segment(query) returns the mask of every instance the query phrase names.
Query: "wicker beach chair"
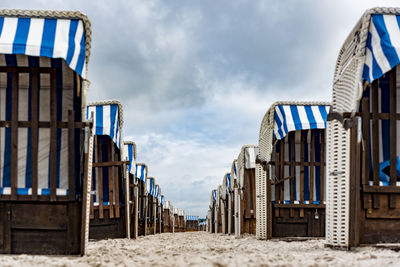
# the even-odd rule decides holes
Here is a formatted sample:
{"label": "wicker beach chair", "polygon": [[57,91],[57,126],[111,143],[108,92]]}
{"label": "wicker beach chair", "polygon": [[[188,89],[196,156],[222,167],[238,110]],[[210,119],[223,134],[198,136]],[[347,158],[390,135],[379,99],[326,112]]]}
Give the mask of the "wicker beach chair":
{"label": "wicker beach chair", "polygon": [[146,222],[148,205],[147,200],[146,184],[148,169],[147,165],[144,163],[136,163],[136,168],[135,177],[137,178],[138,186],[138,236],[142,236],[146,235],[147,229],[147,224]]}
{"label": "wicker beach chair", "polygon": [[333,86],[333,107],[328,119],[327,136],[327,225],[326,241],[328,245],[348,248],[366,244],[374,244],[384,242],[400,242],[400,191],[399,176],[400,172],[399,125],[399,68],[400,28],[399,24],[400,8],[375,8],[366,11],[346,39],[339,53],[335,70]]}
{"label": "wicker beach chair", "polygon": [[130,232],[130,236],[136,239],[138,236],[138,216],[139,210],[138,206],[139,200],[138,180],[135,175],[136,173],[136,161],[137,155],[136,144],[131,141],[124,141],[124,155],[123,159],[129,161],[129,165],[126,171],[129,173],[125,176],[129,177],[129,186],[127,190],[129,199],[128,198],[130,207],[127,214]]}
{"label": "wicker beach chair", "polygon": [[262,239],[274,237],[323,237],[325,232],[325,132],[327,117],[330,107],[330,103],[322,102],[276,102],[270,108],[265,115],[261,125],[259,140],[260,147],[256,170],[257,206],[257,237]]}
{"label": "wicker beach chair", "polygon": [[146,224],[147,224],[146,231],[146,235],[155,234],[155,227],[156,205],[156,201],[154,197],[155,187],[155,178],[153,177],[147,177],[146,182],[147,207]]}
{"label": "wicker beach chair", "polygon": [[240,200],[238,202],[235,206],[235,213],[238,219],[237,232],[236,237],[244,233],[252,234],[256,234],[256,206],[255,177],[256,157],[258,153],[258,147],[254,145],[246,145],[241,148],[241,151],[237,159],[237,176],[238,174],[237,183],[237,193],[236,198]]}
{"label": "wicker beach chair", "polygon": [[94,130],[93,133],[94,137],[93,148],[94,153],[93,162],[92,189],[90,211],[90,226],[89,239],[100,239],[130,237],[129,220],[129,195],[129,180],[127,176],[127,162],[123,158],[124,153],[123,151],[124,147],[122,139],[123,111],[121,103],[115,100],[105,101],[89,103],[87,107],[87,117],[93,119]]}
{"label": "wicker beach chair", "polygon": [[91,141],[89,123],[85,123],[86,99],[88,89],[87,70],[91,45],[91,24],[87,17],[80,12],[52,11],[0,10],[0,175],[0,227],[0,253],[15,254],[84,254],[88,238],[88,190],[90,186],[91,172],[90,162],[91,152],[88,145]]}

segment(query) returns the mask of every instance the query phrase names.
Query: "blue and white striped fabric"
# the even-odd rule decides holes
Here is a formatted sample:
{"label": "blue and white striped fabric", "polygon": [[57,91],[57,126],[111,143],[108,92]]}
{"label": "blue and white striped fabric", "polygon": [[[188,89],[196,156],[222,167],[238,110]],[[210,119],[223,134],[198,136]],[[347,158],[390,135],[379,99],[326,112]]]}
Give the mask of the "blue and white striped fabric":
{"label": "blue and white striped fabric", "polygon": [[87,110],[86,115],[88,120],[93,112],[93,120],[95,135],[106,135],[110,137],[112,141],[116,144],[119,149],[121,140],[120,135],[120,122],[118,106],[117,104],[90,104],[87,106]]}
{"label": "blue and white striped fabric", "polygon": [[[58,89],[57,100],[57,121],[68,121],[68,110],[75,110],[75,121],[81,121],[80,97],[77,90],[78,78],[62,59],[54,59],[43,57],[35,57],[23,55],[8,55],[0,54],[0,66],[17,67],[52,67],[57,69],[56,80],[56,85]],[[17,193],[25,194],[30,194],[32,185],[32,151],[31,138],[32,132],[30,128],[18,128],[18,164]],[[44,194],[49,187],[50,158],[50,131],[45,128],[39,128],[38,133],[38,182],[39,194]],[[56,141],[57,145],[56,154],[56,166],[57,184],[58,192],[67,192],[68,186],[68,129],[57,129]],[[4,192],[7,193],[6,188],[11,186],[11,128],[0,127],[0,186],[5,188]],[[18,119],[21,121],[30,121],[32,116],[31,112],[32,94],[30,93],[32,87],[30,74],[21,74],[19,77],[19,111]],[[0,121],[10,121],[12,112],[11,104],[12,82],[11,75],[0,75]],[[40,121],[50,121],[50,79],[48,75],[42,75],[39,80],[39,84],[41,89],[38,98],[38,115]],[[80,175],[80,157],[75,155],[75,184],[79,185]],[[79,150],[80,142],[76,139],[75,149]],[[80,190],[78,185],[75,190]]]}
{"label": "blue and white striped fabric", "polygon": [[275,107],[274,124],[274,134],[275,138],[279,140],[284,138],[289,132],[293,131],[311,129],[325,129],[327,121],[327,116],[329,112],[329,106],[321,105],[278,105]]}
{"label": "blue and white striped fabric", "polygon": [[146,189],[147,193],[153,196],[154,196],[155,183],[154,178],[152,178],[148,177],[146,180]]}
{"label": "blue and white striped fabric", "polygon": [[196,216],[188,215],[186,217],[186,221],[198,221],[199,217],[200,216]]}
{"label": "blue and white striped fabric", "polygon": [[226,192],[228,195],[231,188],[231,176],[229,172],[226,176]]}
{"label": "blue and white striped fabric", "polygon": [[[130,143],[125,143],[125,147],[124,151],[126,154],[126,156],[130,162],[130,164],[128,168],[129,173],[133,175],[137,174],[136,173],[136,165],[134,155],[134,144]],[[125,158],[124,159],[125,161]]]}
{"label": "blue and white striped fabric", "polygon": [[83,22],[77,19],[32,18],[0,17],[0,53],[5,54],[22,54],[32,56],[54,58],[63,58],[69,67],[84,78],[86,78],[85,65],[86,65],[85,42],[85,34]]}
{"label": "blue and white striped fabric", "polygon": [[217,190],[213,190],[212,192],[214,203],[216,201],[217,197]]}
{"label": "blue and white striped fabric", "polygon": [[161,195],[160,201],[161,205],[164,205],[164,195]]}
{"label": "blue and white striped fabric", "polygon": [[363,78],[369,82],[379,78],[389,71],[394,67],[400,63],[400,16],[392,15],[372,14],[371,19],[370,26],[366,46],[366,54],[363,72]]}
{"label": "blue and white striped fabric", "polygon": [[156,198],[160,197],[159,196],[159,187],[160,186],[156,185],[155,184],[153,194],[152,195]]}
{"label": "blue and white striped fabric", "polygon": [[234,177],[232,178],[237,179],[237,163],[236,159],[233,163],[234,167],[233,165],[234,171]]}
{"label": "blue and white striped fabric", "polygon": [[137,165],[136,163],[136,168],[135,177],[138,179],[144,181],[142,182],[146,182],[147,176],[147,169],[145,165],[138,163]]}

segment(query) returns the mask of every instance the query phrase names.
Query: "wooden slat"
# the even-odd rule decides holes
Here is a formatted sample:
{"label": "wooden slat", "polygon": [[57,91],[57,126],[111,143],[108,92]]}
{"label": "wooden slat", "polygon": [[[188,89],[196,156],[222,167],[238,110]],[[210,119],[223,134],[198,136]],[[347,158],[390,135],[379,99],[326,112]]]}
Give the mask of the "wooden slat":
{"label": "wooden slat", "polygon": [[[320,171],[320,203],[324,203],[325,195],[324,197],[325,189],[325,165],[323,164],[321,164]],[[320,133],[321,152],[320,153],[320,163],[325,163],[325,130],[321,130]]]}
{"label": "wooden slat", "polygon": [[[374,186],[368,186],[364,185],[363,187],[363,191],[367,193],[392,193],[399,194],[400,192],[400,186]],[[378,195],[379,196],[378,194],[374,194],[374,195]]]}
{"label": "wooden slat", "polygon": [[[97,185],[99,200],[98,198],[99,208],[99,218],[102,219],[104,218],[103,196],[103,170],[99,170],[97,180]],[[96,136],[97,142],[97,146],[98,162],[102,162],[102,151],[101,140],[100,136]]]}
{"label": "wooden slat", "polygon": [[[279,178],[279,171],[280,165],[279,161],[280,157],[280,153],[279,153],[275,151],[275,179],[278,180]],[[275,203],[279,203],[279,186],[277,182],[275,185]],[[279,217],[279,209],[275,209],[275,217]]]}
{"label": "wooden slat", "polygon": [[363,143],[362,172],[362,184],[364,185],[368,185],[369,183],[370,171],[370,121],[368,116],[369,112],[369,105],[368,98],[363,98],[362,103],[362,127]]}
{"label": "wooden slat", "polygon": [[[303,204],[304,204],[304,157],[306,140],[307,136],[305,131],[301,131],[300,153],[300,164],[301,162],[300,169],[300,203]],[[304,209],[300,209],[300,217],[304,217]]]}
{"label": "wooden slat", "polygon": [[74,111],[72,110],[68,110],[68,121],[69,125],[68,130],[68,178],[69,198],[72,200],[76,199],[75,198],[75,183],[74,166],[75,148],[74,150],[75,136],[75,129],[73,124],[74,120]]}
{"label": "wooden slat", "polygon": [[[114,193],[113,189],[114,181],[114,173],[113,168],[115,167],[108,167],[108,175],[109,201],[110,210],[109,215],[110,218],[114,218]],[[110,161],[114,161],[114,156],[111,142],[112,143],[110,138],[107,138],[107,144],[108,154],[107,152],[108,157],[107,160]]]}
{"label": "wooden slat", "polygon": [[314,189],[315,171],[314,165],[315,157],[314,159],[315,153],[315,129],[312,129],[310,132],[311,136],[310,141],[311,142],[310,147],[309,157],[310,163],[310,174],[309,185],[310,199],[310,203],[313,203],[314,199]]}
{"label": "wooden slat", "polygon": [[[290,164],[291,162],[290,168],[291,172],[290,175],[294,177],[295,177],[295,164],[294,166],[295,158],[295,132],[290,132],[289,135],[290,155]],[[291,179],[290,182],[290,203],[293,204],[295,199],[295,193],[294,195],[295,189],[295,179]],[[290,209],[289,213],[290,217],[294,217],[294,209]]]}
{"label": "wooden slat", "polygon": [[38,182],[38,113],[39,109],[38,104],[38,81],[39,75],[36,69],[34,69],[31,74],[31,121],[32,125],[31,130],[31,174],[32,196],[32,200],[37,200]]}
{"label": "wooden slat", "polygon": [[[34,126],[32,121],[18,121],[17,124],[18,128],[31,128]],[[78,128],[81,129],[87,126],[91,127],[93,123],[89,122],[74,122],[74,128]],[[50,128],[51,122],[49,121],[38,121],[38,128]],[[69,125],[68,126],[68,122],[64,122],[58,121],[56,124],[56,128],[61,128],[68,129]],[[5,128],[10,128],[11,126],[11,121],[8,121],[0,120],[0,127]]]}
{"label": "wooden slat", "polygon": [[[122,171],[120,171],[120,167],[113,167],[114,171],[114,180],[115,184],[114,189],[115,193],[115,216],[116,218],[120,218],[120,210],[119,191],[119,181]],[[115,151],[115,160],[119,160],[117,151]],[[121,180],[122,182],[122,179]],[[121,185],[122,187],[122,184]]]}
{"label": "wooden slat", "polygon": [[121,166],[126,163],[130,164],[129,163],[129,160],[128,162],[126,161],[120,161],[116,160],[118,161],[112,161],[104,162],[98,163],[100,162],[93,163],[92,167],[106,167]]}
{"label": "wooden slat", "polygon": [[12,73],[12,106],[11,111],[12,109],[11,120],[12,118],[11,125],[11,167],[10,173],[11,177],[11,199],[14,200],[16,199],[17,190],[18,168],[18,129],[17,125],[18,117],[18,106],[19,96],[18,81],[19,77],[18,73]]}
{"label": "wooden slat", "polygon": [[48,67],[20,67],[22,66],[14,67],[6,67],[2,66],[1,68],[0,66],[0,72],[4,72],[23,73],[27,73],[31,72],[35,70],[41,73],[50,73],[54,72],[54,68]]}
{"label": "wooden slat", "polygon": [[56,201],[57,176],[57,170],[56,166],[57,162],[57,129],[56,125],[57,121],[57,93],[56,80],[56,76],[53,71],[50,75],[50,115],[50,160],[49,158],[50,164],[49,168],[50,170],[50,201]]}
{"label": "wooden slat", "polygon": [[[285,141],[283,140],[281,140],[280,145],[280,162],[283,163],[285,158]],[[284,203],[285,188],[284,183],[281,183],[280,186],[280,203]],[[280,171],[279,180],[280,180],[284,178],[284,165],[282,164],[280,164]]]}
{"label": "wooden slat", "polygon": [[[396,113],[397,107],[396,103],[397,99],[396,76],[396,72],[397,66],[390,71],[390,119],[389,124],[390,122],[390,186],[396,186],[397,176],[396,166],[397,158],[397,126]],[[389,208],[393,209],[396,208],[396,204],[395,195],[389,194]]]}
{"label": "wooden slat", "polygon": [[378,100],[379,102],[378,93],[378,89],[379,91],[377,79],[372,84],[371,88],[372,92],[371,100],[372,102],[372,112],[373,116],[372,121],[372,147],[373,169],[373,184],[375,185],[379,185],[379,120],[377,116],[378,112]]}

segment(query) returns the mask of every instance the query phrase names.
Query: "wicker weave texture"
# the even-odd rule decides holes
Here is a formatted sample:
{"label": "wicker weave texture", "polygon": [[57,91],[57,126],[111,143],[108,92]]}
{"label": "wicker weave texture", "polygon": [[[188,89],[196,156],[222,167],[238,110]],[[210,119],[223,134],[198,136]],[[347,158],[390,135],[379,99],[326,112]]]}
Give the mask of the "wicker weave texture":
{"label": "wicker weave texture", "polygon": [[267,177],[266,173],[263,168],[262,165],[257,163],[255,171],[256,193],[256,237],[259,239],[266,239],[267,237],[266,233],[267,229],[267,195],[268,193],[266,189]]}

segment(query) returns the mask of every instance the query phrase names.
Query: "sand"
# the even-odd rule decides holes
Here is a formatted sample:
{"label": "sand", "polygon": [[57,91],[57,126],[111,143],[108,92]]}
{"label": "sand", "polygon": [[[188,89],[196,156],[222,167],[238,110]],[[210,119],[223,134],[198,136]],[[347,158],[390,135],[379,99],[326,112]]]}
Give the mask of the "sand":
{"label": "sand", "polygon": [[324,247],[324,240],[315,240],[290,242],[276,241],[260,241],[251,236],[235,239],[234,237],[220,234],[211,234],[203,232],[162,234],[140,237],[136,240],[114,239],[90,242],[87,255],[83,257],[59,257],[18,255],[20,256],[0,256],[0,266],[7,266],[104,266],[211,266],[373,266],[377,267],[388,266],[400,266],[400,253],[385,249],[361,248],[351,252],[334,250]]}

